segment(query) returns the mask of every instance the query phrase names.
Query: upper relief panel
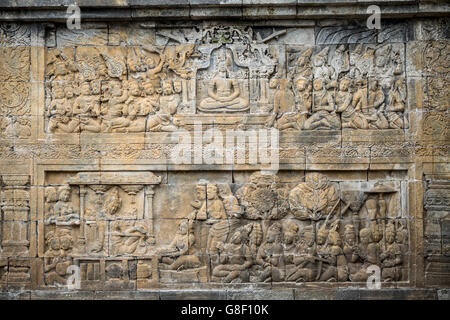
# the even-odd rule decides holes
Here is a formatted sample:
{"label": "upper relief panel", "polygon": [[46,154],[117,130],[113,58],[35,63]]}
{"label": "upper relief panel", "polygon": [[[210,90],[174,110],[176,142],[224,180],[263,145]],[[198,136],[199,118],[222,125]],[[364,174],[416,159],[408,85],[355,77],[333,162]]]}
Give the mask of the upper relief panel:
{"label": "upper relief panel", "polygon": [[390,33],[398,35],[399,41],[403,41],[406,35],[405,26],[397,24],[389,25],[380,32],[368,35],[355,29],[323,27],[316,34],[316,46],[311,40],[313,28],[257,28],[241,25],[199,25],[194,27],[160,28],[146,23],[108,26],[97,24],[84,31],[72,31],[59,26],[47,32],[45,59],[45,133],[117,133],[168,132],[189,128],[197,120],[226,127],[255,128],[274,128],[293,131],[355,129],[406,129],[409,125],[406,113],[405,48],[403,43],[383,41],[383,34]]}

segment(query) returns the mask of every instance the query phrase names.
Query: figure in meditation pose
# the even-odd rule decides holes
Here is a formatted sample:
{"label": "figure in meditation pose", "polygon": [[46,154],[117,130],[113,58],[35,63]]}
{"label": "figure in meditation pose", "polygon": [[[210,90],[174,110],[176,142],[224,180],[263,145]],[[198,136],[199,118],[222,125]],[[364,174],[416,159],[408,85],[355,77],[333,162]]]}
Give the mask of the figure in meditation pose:
{"label": "figure in meditation pose", "polygon": [[316,79],[313,84],[314,88],[313,101],[314,101],[313,110],[312,109],[313,114],[310,118],[305,121],[304,126],[305,130],[324,129],[340,129],[340,119],[336,113],[334,101],[332,93],[325,87],[323,79]]}
{"label": "figure in meditation pose", "polygon": [[239,227],[232,236],[229,243],[224,244],[220,243],[219,247],[221,252],[219,263],[221,264],[215,267],[212,273],[213,277],[221,278],[223,282],[227,283],[239,281],[244,282],[249,282],[249,274],[248,270],[253,263],[252,255],[249,248],[245,243],[246,238],[245,235],[244,227]]}
{"label": "figure in meditation pose", "polygon": [[161,248],[157,251],[161,257],[161,269],[178,270],[200,267],[201,263],[199,259],[195,254],[195,247],[194,249],[195,238],[194,234],[189,229],[189,222],[183,221],[179,224],[179,228],[172,242],[166,247]]}
{"label": "figure in meditation pose", "polygon": [[201,101],[198,107],[199,110],[205,112],[243,112],[249,110],[249,101],[244,97],[242,97],[238,82],[235,80],[226,79],[227,74],[227,70],[225,62],[222,62],[219,67],[218,77],[211,81],[208,90],[208,97]]}

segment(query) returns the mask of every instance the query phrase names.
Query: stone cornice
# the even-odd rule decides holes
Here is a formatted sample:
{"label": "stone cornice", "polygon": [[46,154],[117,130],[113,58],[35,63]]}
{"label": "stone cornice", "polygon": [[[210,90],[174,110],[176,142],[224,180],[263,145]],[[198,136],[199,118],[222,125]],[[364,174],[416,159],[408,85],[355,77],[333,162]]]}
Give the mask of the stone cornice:
{"label": "stone cornice", "polygon": [[354,0],[208,0],[77,0],[0,0],[0,21],[41,21],[56,22],[65,20],[67,16],[67,6],[76,3],[81,7],[82,19],[90,21],[163,19],[167,20],[188,19],[214,19],[255,20],[259,19],[272,20],[281,20],[292,19],[296,20],[334,18],[363,18],[368,16],[367,7],[374,4],[380,6],[382,15],[386,18],[402,18],[422,16],[448,16],[450,12],[450,6],[447,1],[437,0],[392,0],[388,1],[382,0],[374,1]]}

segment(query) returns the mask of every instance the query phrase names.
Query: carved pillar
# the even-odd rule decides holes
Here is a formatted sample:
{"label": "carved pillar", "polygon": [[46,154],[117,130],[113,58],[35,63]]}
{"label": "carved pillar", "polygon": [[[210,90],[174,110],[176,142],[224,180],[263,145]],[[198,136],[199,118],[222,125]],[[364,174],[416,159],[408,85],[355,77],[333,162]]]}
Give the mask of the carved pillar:
{"label": "carved pillar", "polygon": [[79,244],[81,248],[84,248],[86,243],[85,226],[85,198],[87,193],[87,189],[85,185],[80,185],[80,233]]}
{"label": "carved pillar", "polygon": [[144,216],[143,218],[148,221],[149,229],[149,231],[153,237],[154,234],[153,217],[153,197],[155,192],[153,191],[154,185],[147,185],[145,189],[145,199],[146,199]]}
{"label": "carved pillar", "polygon": [[27,256],[30,244],[29,237],[29,225],[30,197],[28,185],[29,181],[29,175],[3,175],[2,179],[5,185],[1,194],[1,207],[3,214],[2,228],[3,232],[1,242],[4,256],[19,257]]}

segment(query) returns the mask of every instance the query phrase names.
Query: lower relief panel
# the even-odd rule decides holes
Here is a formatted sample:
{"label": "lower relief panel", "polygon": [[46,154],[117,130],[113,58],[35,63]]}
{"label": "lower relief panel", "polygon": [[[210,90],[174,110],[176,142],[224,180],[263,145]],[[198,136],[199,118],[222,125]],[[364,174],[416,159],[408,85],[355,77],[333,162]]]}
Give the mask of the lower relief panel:
{"label": "lower relief panel", "polygon": [[[46,172],[44,191],[40,200],[44,212],[39,212],[38,235],[37,282],[41,290],[65,287],[75,274],[79,276],[82,290],[132,290],[159,288],[225,288],[227,284],[266,286],[275,283],[282,285],[317,282],[350,283],[365,283],[372,272],[384,282],[408,282],[409,250],[409,223],[408,210],[402,204],[408,203],[406,185],[401,179],[393,180],[359,181],[344,172],[279,172],[275,176],[258,172],[213,172],[201,173],[132,171],[108,172],[68,172]],[[9,272],[0,272],[1,284],[13,276],[12,271],[24,276],[30,265],[9,262]]]}

